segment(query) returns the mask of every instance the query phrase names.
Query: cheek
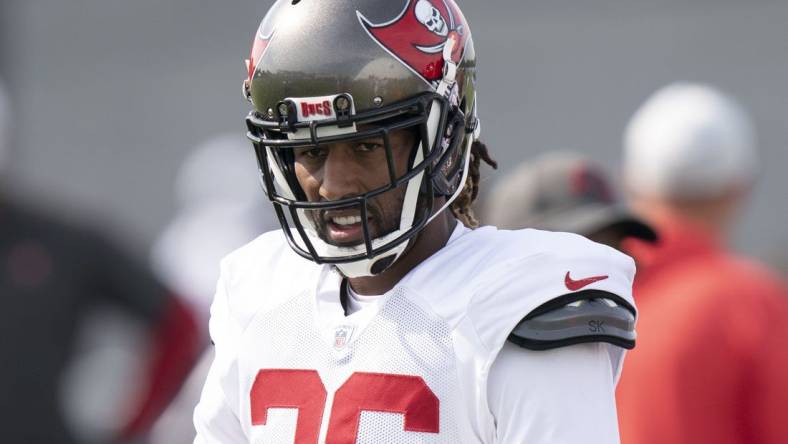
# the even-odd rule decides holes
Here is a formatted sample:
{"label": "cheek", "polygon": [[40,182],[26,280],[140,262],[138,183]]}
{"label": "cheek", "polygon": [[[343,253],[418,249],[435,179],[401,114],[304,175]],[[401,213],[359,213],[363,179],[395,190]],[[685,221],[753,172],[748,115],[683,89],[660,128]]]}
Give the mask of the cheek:
{"label": "cheek", "polygon": [[415,136],[405,135],[404,133],[400,133],[394,140],[393,156],[396,169],[397,178],[407,173],[407,168],[414,149],[417,150],[421,149],[421,145],[416,146]]}
{"label": "cheek", "polygon": [[[390,183],[390,178],[388,166],[384,149],[379,149],[374,154],[365,156],[360,158],[353,164],[353,168],[348,168],[347,173],[349,176],[355,178],[360,186],[366,192],[386,186]],[[394,152],[395,167],[397,175],[401,174],[396,152]]]}
{"label": "cheek", "polygon": [[394,158],[397,171],[397,176],[400,177],[407,173],[407,168],[410,157],[411,152],[410,148],[405,148],[397,150]]}
{"label": "cheek", "polygon": [[401,214],[407,185],[404,184],[392,190],[373,198],[372,204],[379,213],[382,218],[383,227],[390,227],[397,223]]}
{"label": "cheek", "polygon": [[313,171],[310,170],[300,162],[296,162],[294,165],[296,178],[299,184],[306,195],[309,201],[315,201],[319,200],[319,183]]}

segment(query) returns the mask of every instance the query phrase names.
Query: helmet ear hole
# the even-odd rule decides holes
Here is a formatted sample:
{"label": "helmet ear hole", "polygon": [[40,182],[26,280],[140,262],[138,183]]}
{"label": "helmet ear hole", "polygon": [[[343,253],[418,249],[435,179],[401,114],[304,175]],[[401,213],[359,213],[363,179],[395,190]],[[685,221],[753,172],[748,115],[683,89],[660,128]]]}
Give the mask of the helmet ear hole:
{"label": "helmet ear hole", "polygon": [[459,186],[464,166],[463,160],[463,151],[461,143],[466,134],[461,130],[464,124],[464,117],[461,110],[457,108],[450,116],[446,126],[448,133],[444,135],[443,143],[444,145],[444,151],[442,155],[436,162],[431,177],[434,189],[435,196],[439,196],[448,197],[454,194]]}
{"label": "helmet ear hole", "polygon": [[371,267],[370,271],[374,276],[381,273],[390,267],[396,258],[396,255],[390,255],[379,259],[375,261]]}

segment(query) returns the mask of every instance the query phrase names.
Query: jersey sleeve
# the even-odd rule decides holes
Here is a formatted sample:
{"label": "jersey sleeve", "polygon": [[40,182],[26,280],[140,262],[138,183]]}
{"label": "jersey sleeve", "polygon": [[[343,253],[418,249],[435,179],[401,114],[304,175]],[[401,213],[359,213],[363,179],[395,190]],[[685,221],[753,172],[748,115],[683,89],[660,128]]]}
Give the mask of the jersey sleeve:
{"label": "jersey sleeve", "polygon": [[213,444],[247,442],[241,425],[238,414],[239,401],[237,391],[231,389],[238,386],[237,355],[236,349],[240,332],[231,315],[226,287],[227,274],[223,263],[215,298],[211,310],[209,329],[214,348],[214,357],[201,394],[201,398],[194,412],[194,423],[196,431],[195,444]]}
{"label": "jersey sleeve", "polygon": [[508,238],[490,258],[479,279],[474,280],[474,295],[467,314],[481,343],[487,350],[487,358],[483,400],[494,419],[497,442],[573,443],[577,442],[600,443],[619,443],[615,399],[615,388],[625,354],[623,348],[600,342],[570,345],[549,350],[529,350],[507,341],[515,326],[536,309],[552,301],[570,300],[577,293],[593,291],[606,293],[633,308],[632,287],[635,271],[634,260],[618,251],[576,235],[525,230],[503,234]]}
{"label": "jersey sleeve", "polygon": [[[635,272],[634,260],[610,247],[592,242],[580,236],[566,233],[530,233],[525,231],[500,249],[510,257],[492,262],[496,265],[488,265],[481,277],[474,282],[475,290],[468,314],[481,340],[495,356],[517,324],[536,309],[548,303],[570,298],[577,293],[593,290],[608,293],[634,310],[635,305],[632,295],[632,284]],[[523,252],[511,251],[520,245]],[[543,244],[537,247],[527,248],[530,244]]]}
{"label": "jersey sleeve", "polygon": [[542,351],[528,350],[507,342],[503,347],[491,368],[488,380],[488,404],[496,424],[496,442],[502,443],[557,444],[583,443],[590,444],[610,444],[619,442],[614,392],[615,386],[615,374],[607,350],[609,345],[601,343],[589,343]]}

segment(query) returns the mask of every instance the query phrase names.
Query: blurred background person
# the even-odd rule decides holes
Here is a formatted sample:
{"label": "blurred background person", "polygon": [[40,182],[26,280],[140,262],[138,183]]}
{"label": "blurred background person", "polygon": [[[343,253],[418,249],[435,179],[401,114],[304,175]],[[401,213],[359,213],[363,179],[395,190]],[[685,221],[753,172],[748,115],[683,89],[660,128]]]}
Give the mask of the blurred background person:
{"label": "blurred background person", "polygon": [[633,237],[649,242],[655,241],[657,236],[652,228],[633,214],[617,197],[601,167],[579,153],[560,151],[547,153],[521,163],[510,173],[499,180],[489,195],[483,213],[482,222],[503,229],[535,228],[544,230],[573,232],[618,249],[623,239]]}
{"label": "blurred background person", "polygon": [[[52,215],[2,187],[0,191],[0,299],[3,309],[0,325],[0,342],[5,356],[0,365],[0,427],[3,443],[41,443],[112,442],[133,438],[150,427],[153,418],[163,409],[193,362],[196,336],[196,324],[190,310],[157,281],[151,272],[94,230],[72,220]],[[81,358],[75,353],[77,333],[86,317],[104,307],[112,307],[137,320],[148,334],[144,349],[137,352],[136,360],[143,369],[136,379],[118,380],[113,373],[124,370],[103,361],[102,372],[93,373],[92,392],[119,391],[125,395],[115,404],[103,405],[104,410],[117,413],[116,428],[97,434],[74,427],[72,408],[90,394],[68,389],[67,369]],[[0,153],[8,152],[5,145],[11,107],[0,82],[0,129]]]}
{"label": "blurred background person", "polygon": [[629,354],[618,390],[618,405],[623,444],[676,443],[788,443],[788,422],[784,419],[788,396],[788,300],[784,283],[767,267],[730,251],[727,238],[744,209],[759,170],[754,129],[748,114],[730,97],[708,85],[676,83],[657,91],[633,114],[624,136],[624,178],[634,209],[660,232],[660,243],[652,244],[630,241],[625,246],[639,264],[634,291],[639,310],[637,347]]}
{"label": "blurred background person", "polygon": [[175,215],[155,240],[150,254],[152,267],[167,285],[188,301],[198,315],[198,323],[206,339],[209,308],[215,292],[221,258],[265,232],[280,227],[271,206],[261,194],[256,160],[251,145],[242,131],[216,135],[199,144],[187,155],[178,169],[174,184]]}
{"label": "blurred background person", "polygon": [[[123,2],[38,0],[0,0],[0,76],[5,75],[15,103],[14,147],[6,157],[7,187],[36,191],[36,197],[25,196],[25,201],[39,205],[40,196],[47,196],[46,211],[69,215],[81,208],[122,223],[113,225],[113,241],[142,258],[172,218],[177,201],[169,191],[178,167],[194,146],[218,133],[243,133],[240,120],[248,111],[248,103],[238,97],[251,37],[236,29],[253,29],[274,1],[197,2],[185,0]],[[648,92],[677,77],[703,78],[737,93],[758,121],[763,174],[732,239],[737,250],[765,257],[765,252],[788,244],[788,175],[783,174],[788,161],[788,131],[784,115],[788,73],[785,43],[788,39],[788,3],[770,0],[669,2],[601,0],[574,3],[497,0],[493,9],[488,2],[463,1],[462,7],[474,27],[494,30],[475,42],[478,51],[485,54],[485,69],[479,73],[477,88],[486,94],[478,109],[488,143],[500,165],[499,174],[510,173],[523,158],[537,155],[541,147],[582,146],[588,156],[603,165],[614,165],[620,158],[621,125]],[[71,404],[85,404],[79,396]]]}
{"label": "blurred background person", "polygon": [[788,279],[788,243],[784,243],[777,241],[772,247],[764,251],[760,256],[763,261],[770,266],[781,275],[784,282]]}
{"label": "blurred background person", "polygon": [[[251,145],[241,132],[216,135],[200,144],[191,151],[178,169],[175,185],[176,214],[154,243],[151,254],[151,263],[164,282],[184,296],[197,314],[203,345],[208,348],[208,331],[209,307],[213,300],[219,273],[219,262],[227,254],[249,242],[263,233],[280,227],[271,206],[259,189],[259,178],[256,161]],[[157,422],[150,436],[151,444],[184,444],[192,442],[195,434],[192,415],[199,398],[212,358],[212,348],[203,352],[204,356],[194,369],[174,401]]]}

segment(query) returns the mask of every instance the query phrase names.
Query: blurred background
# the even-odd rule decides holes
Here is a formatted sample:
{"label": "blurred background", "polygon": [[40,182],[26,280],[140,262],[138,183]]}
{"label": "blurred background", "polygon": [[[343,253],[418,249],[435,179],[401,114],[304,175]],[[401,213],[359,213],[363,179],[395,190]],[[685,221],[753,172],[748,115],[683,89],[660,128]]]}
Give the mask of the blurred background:
{"label": "blurred background", "polygon": [[[171,190],[176,169],[192,147],[219,132],[244,133],[243,118],[250,107],[239,95],[253,31],[272,2],[242,0],[226,3],[189,0],[110,2],[95,0],[2,0],[2,53],[0,72],[9,82],[15,110],[12,151],[7,160],[13,180],[64,208],[97,213],[117,222],[128,244],[138,249],[150,244],[174,213],[175,203]],[[784,122],[788,100],[788,3],[781,0],[755,0],[744,3],[731,0],[596,1],[577,3],[498,0],[492,5],[488,2],[460,1],[473,30],[480,62],[479,85],[483,136],[503,168],[487,177],[507,172],[507,166],[537,153],[559,148],[585,151],[615,171],[621,152],[621,134],[631,113],[656,88],[675,80],[704,81],[736,96],[755,117],[764,169],[745,220],[736,233],[736,246],[743,251],[760,256],[788,243],[788,200],[784,197],[788,176],[782,173],[788,162],[788,131]]]}
{"label": "blurred background", "polygon": [[[226,238],[209,247],[208,258],[218,257],[273,225],[255,181],[256,168],[251,146],[243,148],[244,121],[250,105],[241,98],[241,84],[253,34],[272,1],[138,0],[132,2],[87,0],[0,0],[0,75],[10,93],[11,107],[7,149],[0,157],[6,189],[57,214],[69,215],[100,227],[134,257],[149,262],[165,285],[186,296],[200,294],[191,302],[200,325],[204,324],[214,270],[213,259],[183,271],[197,278],[178,276],[171,264],[194,257],[192,249],[214,242],[210,237],[223,231]],[[785,268],[788,245],[788,175],[784,173],[788,162],[788,2],[781,0],[700,0],[549,2],[514,0],[458,1],[472,27],[480,66],[478,86],[483,137],[501,166],[498,171],[484,170],[482,193],[520,161],[556,149],[578,150],[615,173],[620,165],[622,132],[633,111],[657,88],[677,80],[706,82],[734,95],[754,117],[763,167],[747,212],[734,235],[735,249]],[[193,202],[224,203],[237,196],[237,205],[200,213],[204,227],[184,221],[185,215],[198,214]],[[113,346],[137,347],[140,340],[121,333]],[[133,353],[115,358],[121,367],[131,362]],[[214,184],[236,183],[216,192]],[[106,332],[106,321],[91,328]],[[213,154],[193,154],[219,146]],[[202,278],[200,288],[185,288]],[[89,435],[96,439],[107,435],[99,431]]]}

